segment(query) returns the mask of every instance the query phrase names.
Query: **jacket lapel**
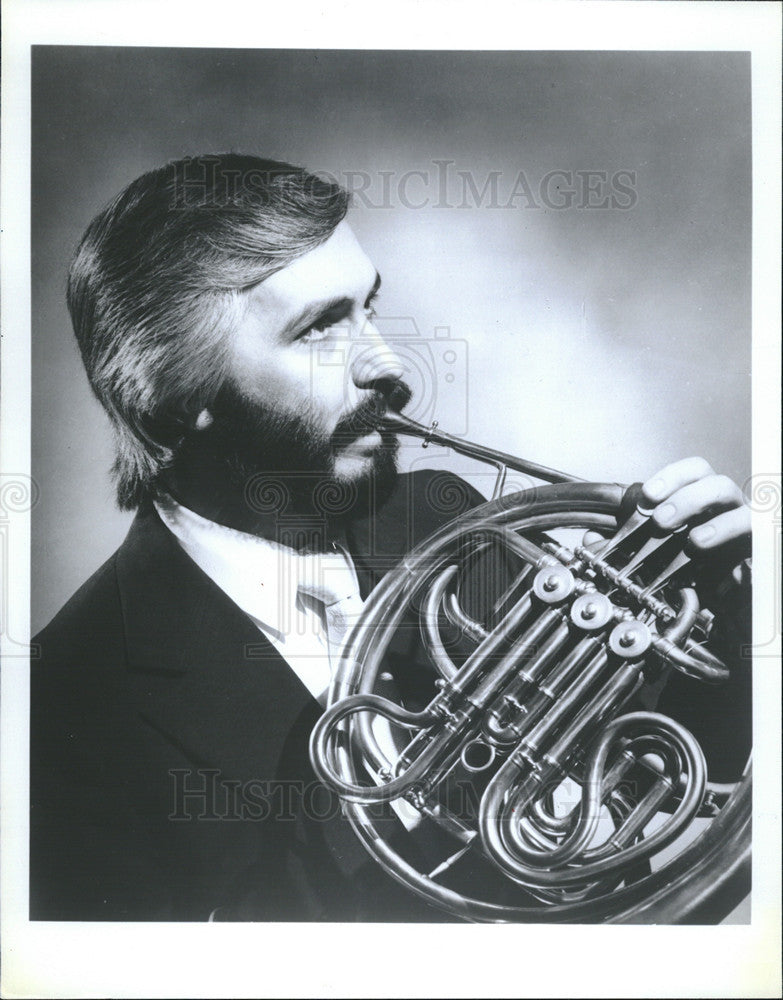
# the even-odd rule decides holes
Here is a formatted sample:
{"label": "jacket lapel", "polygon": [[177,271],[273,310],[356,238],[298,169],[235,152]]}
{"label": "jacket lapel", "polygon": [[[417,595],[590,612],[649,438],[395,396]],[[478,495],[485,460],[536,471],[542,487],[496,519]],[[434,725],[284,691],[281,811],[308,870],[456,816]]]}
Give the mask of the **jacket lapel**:
{"label": "jacket lapel", "polygon": [[140,713],[146,721],[183,750],[197,765],[218,768],[226,778],[242,780],[299,777],[307,765],[292,748],[293,735],[312,727],[320,708],[282,657],[240,609],[187,557],[152,508],[140,511],[117,557],[117,576],[123,615],[128,668],[135,675]]}

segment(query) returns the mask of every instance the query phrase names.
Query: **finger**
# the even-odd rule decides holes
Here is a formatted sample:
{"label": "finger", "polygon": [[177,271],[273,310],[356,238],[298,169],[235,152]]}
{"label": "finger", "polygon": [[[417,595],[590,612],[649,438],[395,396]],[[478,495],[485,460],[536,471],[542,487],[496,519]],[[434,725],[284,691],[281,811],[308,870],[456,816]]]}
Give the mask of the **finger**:
{"label": "finger", "polygon": [[659,526],[668,530],[676,529],[697,516],[705,513],[722,511],[737,507],[743,503],[743,496],[738,486],[726,476],[713,474],[680,488],[663,503],[658,505],[653,512],[653,519]]}
{"label": "finger", "polygon": [[707,476],[714,474],[714,470],[705,459],[698,457],[692,457],[677,461],[666,466],[643,484],[642,491],[645,499],[653,504],[662,502],[683,487]]}
{"label": "finger", "polygon": [[707,522],[693,529],[689,535],[689,539],[695,548],[701,551],[709,551],[741,538],[750,536],[751,528],[751,511],[747,506],[743,505],[717,515]]}

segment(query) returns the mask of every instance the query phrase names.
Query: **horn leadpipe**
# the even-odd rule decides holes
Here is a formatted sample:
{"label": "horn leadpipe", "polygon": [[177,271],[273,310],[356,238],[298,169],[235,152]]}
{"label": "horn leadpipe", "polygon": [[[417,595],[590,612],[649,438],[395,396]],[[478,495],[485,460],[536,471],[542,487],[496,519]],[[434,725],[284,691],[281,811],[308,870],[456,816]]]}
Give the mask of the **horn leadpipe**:
{"label": "horn leadpipe", "polygon": [[438,429],[437,421],[427,427],[400,413],[389,411],[383,419],[382,425],[385,429],[423,439],[423,448],[432,443],[439,444],[465,456],[494,465],[500,470],[510,469],[552,483],[583,482],[581,478],[543,465],[448,434]]}

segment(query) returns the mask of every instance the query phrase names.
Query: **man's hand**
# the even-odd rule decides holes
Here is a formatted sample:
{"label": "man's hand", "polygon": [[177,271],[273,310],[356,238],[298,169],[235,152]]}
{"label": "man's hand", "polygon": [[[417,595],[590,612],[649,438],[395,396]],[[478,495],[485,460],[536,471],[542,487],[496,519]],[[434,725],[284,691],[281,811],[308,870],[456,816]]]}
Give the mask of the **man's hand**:
{"label": "man's hand", "polygon": [[698,524],[689,531],[688,540],[694,549],[704,552],[713,551],[724,545],[749,537],[751,529],[751,513],[738,486],[726,476],[716,474],[706,460],[694,456],[668,465],[644,483],[642,488],[643,496],[654,508],[652,517],[656,524],[667,530],[674,530],[697,519]]}
{"label": "man's hand", "polygon": [[[688,523],[697,521],[688,534],[688,540],[693,551],[731,559],[727,566],[734,567],[732,575],[736,583],[743,583],[742,561],[750,552],[751,512],[739,487],[726,476],[716,474],[705,458],[694,457],[681,460],[667,466],[643,483],[641,505],[652,509],[652,519],[662,530],[673,531]],[[605,536],[589,530],[584,536],[583,544],[589,547],[601,546]]]}

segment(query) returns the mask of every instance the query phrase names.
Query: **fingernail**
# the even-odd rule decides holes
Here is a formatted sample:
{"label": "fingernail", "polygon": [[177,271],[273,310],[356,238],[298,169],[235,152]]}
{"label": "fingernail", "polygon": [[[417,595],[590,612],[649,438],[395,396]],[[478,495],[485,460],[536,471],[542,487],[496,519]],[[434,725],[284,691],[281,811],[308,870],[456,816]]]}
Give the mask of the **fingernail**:
{"label": "fingernail", "polygon": [[648,483],[644,488],[644,492],[650,499],[655,500],[663,497],[666,489],[666,485],[662,478],[655,478]]}
{"label": "fingernail", "polygon": [[691,536],[692,540],[697,543],[703,543],[708,541],[716,534],[716,528],[709,524],[707,524],[693,529]]}
{"label": "fingernail", "polygon": [[661,524],[670,524],[675,520],[677,511],[675,505],[668,503],[656,511],[656,520]]}

